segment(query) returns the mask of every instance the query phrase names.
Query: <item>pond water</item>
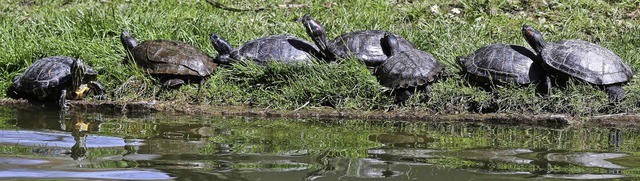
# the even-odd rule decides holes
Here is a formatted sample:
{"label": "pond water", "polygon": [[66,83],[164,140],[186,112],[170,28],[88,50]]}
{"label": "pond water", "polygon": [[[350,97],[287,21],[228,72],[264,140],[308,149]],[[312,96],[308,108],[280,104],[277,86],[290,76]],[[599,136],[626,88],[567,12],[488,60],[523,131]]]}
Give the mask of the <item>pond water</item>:
{"label": "pond water", "polygon": [[0,108],[0,179],[12,179],[137,180],[393,180],[515,180],[602,179],[635,180],[640,178],[640,130],[630,128],[578,127],[556,128],[452,122],[418,123],[392,121],[293,119],[271,119],[244,117],[217,117],[169,115],[165,114],[123,115],[72,112],[62,115],[53,110]]}

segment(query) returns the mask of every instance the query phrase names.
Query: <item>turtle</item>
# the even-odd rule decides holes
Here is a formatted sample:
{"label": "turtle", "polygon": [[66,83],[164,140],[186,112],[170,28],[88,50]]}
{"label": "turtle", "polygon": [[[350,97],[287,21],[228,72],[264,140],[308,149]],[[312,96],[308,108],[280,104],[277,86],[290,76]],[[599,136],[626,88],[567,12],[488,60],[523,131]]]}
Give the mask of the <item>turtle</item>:
{"label": "turtle", "polygon": [[91,91],[95,94],[95,98],[100,99],[105,99],[105,94],[104,87],[97,80],[98,73],[92,68],[84,63],[82,59],[65,56],[53,56],[40,59],[34,62],[25,72],[14,77],[13,82],[7,90],[6,95],[14,99],[25,99],[33,101],[55,101],[60,108],[67,109],[68,107],[67,99],[82,99],[86,93]]}
{"label": "turtle", "polygon": [[305,14],[302,19],[303,25],[307,33],[323,54],[323,58],[328,62],[334,62],[339,58],[347,58],[351,57],[364,62],[366,66],[371,67],[377,66],[387,59],[387,55],[383,51],[381,45],[384,34],[389,33],[396,37],[400,50],[416,49],[413,44],[401,36],[387,31],[379,30],[363,30],[346,33],[341,35],[330,41],[327,39],[326,32],[322,25],[317,21],[312,18],[309,14]]}
{"label": "turtle", "polygon": [[214,62],[212,58],[199,49],[187,43],[171,40],[148,40],[138,44],[136,39],[130,35],[128,31],[122,31],[120,39],[124,47],[127,51],[127,55],[123,62],[128,63],[135,62],[136,65],[142,68],[153,77],[158,79],[164,88],[178,88],[183,85],[189,83],[199,83],[198,94],[205,80],[216,70],[218,65]]}
{"label": "turtle", "polygon": [[215,33],[211,33],[210,39],[214,47],[219,54],[214,60],[219,64],[228,65],[233,61],[244,60],[251,60],[255,62],[259,65],[266,65],[268,61],[278,61],[290,64],[299,63],[308,63],[319,57],[320,53],[317,47],[310,43],[300,38],[290,35],[272,35],[252,40],[247,42],[238,49],[234,49],[229,42]]}
{"label": "turtle", "polygon": [[388,57],[385,61],[374,69],[374,74],[377,78],[380,84],[386,87],[394,89],[396,95],[395,100],[396,103],[401,103],[407,100],[411,95],[413,90],[420,89],[425,89],[439,77],[444,72],[445,66],[439,62],[429,53],[416,49],[401,49],[397,38],[391,33],[388,32],[383,35],[381,48]]}
{"label": "turtle", "polygon": [[[545,75],[542,66],[542,60],[531,50],[523,46],[506,44],[491,44],[480,48],[474,52],[466,56],[460,56],[456,57],[457,63],[462,67],[462,72],[467,74],[472,81],[481,85],[487,84],[508,84],[527,85],[533,83],[539,83],[545,81]],[[547,94],[542,87],[545,84],[538,84],[538,89],[541,95]]]}
{"label": "turtle", "polygon": [[35,154],[46,156],[55,157],[67,157],[71,155],[72,154],[72,150],[68,148],[58,147],[38,147],[31,149],[31,152]]}
{"label": "turtle", "polygon": [[87,132],[85,131],[82,132],[74,131],[72,135],[76,143],[70,148],[56,147],[43,147],[33,148],[32,151],[33,153],[46,156],[65,157],[70,157],[78,161],[82,160],[86,157],[87,153],[86,141],[87,137]]}
{"label": "turtle", "polygon": [[545,70],[547,76],[545,82],[549,90],[551,87],[551,76],[557,82],[565,82],[570,78],[575,78],[596,86],[604,90],[607,94],[610,101],[615,102],[619,102],[624,96],[625,92],[622,86],[631,80],[633,73],[631,69],[620,57],[610,50],[593,43],[581,40],[564,40],[553,43],[547,43],[540,32],[525,24],[522,27],[522,32],[525,39],[543,61]]}

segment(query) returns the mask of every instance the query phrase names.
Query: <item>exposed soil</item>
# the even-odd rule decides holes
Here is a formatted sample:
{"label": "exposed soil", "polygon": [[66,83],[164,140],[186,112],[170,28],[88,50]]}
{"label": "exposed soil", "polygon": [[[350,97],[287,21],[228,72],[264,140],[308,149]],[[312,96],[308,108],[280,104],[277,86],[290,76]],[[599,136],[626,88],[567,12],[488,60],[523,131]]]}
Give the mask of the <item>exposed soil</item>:
{"label": "exposed soil", "polygon": [[[294,111],[290,110],[277,110],[262,108],[254,108],[247,106],[225,106],[195,105],[171,102],[149,101],[132,102],[114,101],[82,101],[71,101],[70,109],[74,111],[99,112],[120,114],[139,113],[167,112],[172,113],[194,115],[231,116],[247,116],[273,118],[281,117],[300,118],[343,119],[359,119],[393,121],[407,121],[411,122],[432,121],[436,122],[447,121],[455,121],[517,125],[534,125],[560,128],[570,126],[594,126],[617,127],[640,127],[640,114],[634,113],[617,114],[586,117],[579,117],[561,114],[541,114],[537,115],[527,114],[503,114],[499,113],[479,114],[473,114],[469,113],[450,115],[436,115],[423,112],[398,110],[386,111],[373,111],[339,110],[331,108],[308,108]],[[24,100],[0,99],[0,106],[17,107],[44,107],[44,105],[30,103]]]}

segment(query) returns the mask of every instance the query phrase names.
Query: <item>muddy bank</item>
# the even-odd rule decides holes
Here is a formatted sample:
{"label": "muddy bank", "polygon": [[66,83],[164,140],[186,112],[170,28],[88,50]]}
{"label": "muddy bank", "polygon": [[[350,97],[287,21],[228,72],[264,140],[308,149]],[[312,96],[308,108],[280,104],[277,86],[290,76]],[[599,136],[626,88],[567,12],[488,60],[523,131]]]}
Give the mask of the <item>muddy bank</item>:
{"label": "muddy bank", "polygon": [[[434,115],[429,113],[416,111],[395,110],[389,111],[373,111],[339,110],[331,108],[307,108],[299,110],[276,110],[264,108],[253,108],[249,106],[225,106],[195,105],[171,102],[151,101],[128,102],[114,101],[71,101],[71,110],[76,111],[99,112],[106,112],[120,114],[162,112],[193,115],[234,116],[251,116],[273,118],[279,117],[300,118],[345,119],[362,119],[417,122],[424,121],[456,121],[505,124],[514,125],[535,125],[555,127],[578,126],[578,125],[587,126],[628,127],[640,127],[640,114],[633,113],[605,115],[586,117],[579,117],[562,114],[541,114],[537,115],[525,114],[501,114],[497,113],[481,114],[473,114],[469,113],[450,115]],[[0,99],[0,106],[15,107],[46,107],[43,105],[30,103],[24,100]]]}

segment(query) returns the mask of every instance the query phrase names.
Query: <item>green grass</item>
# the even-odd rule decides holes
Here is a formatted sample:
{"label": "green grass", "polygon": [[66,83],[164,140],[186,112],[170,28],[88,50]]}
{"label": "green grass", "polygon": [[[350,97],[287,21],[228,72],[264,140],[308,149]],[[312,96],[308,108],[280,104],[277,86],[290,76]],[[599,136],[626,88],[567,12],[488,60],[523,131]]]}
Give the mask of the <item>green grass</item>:
{"label": "green grass", "polygon": [[[306,67],[274,65],[270,69],[251,65],[237,65],[227,68],[221,68],[208,80],[200,97],[194,97],[198,85],[186,86],[178,90],[164,92],[158,97],[153,97],[160,89],[158,82],[150,78],[135,67],[120,64],[125,52],[118,38],[120,31],[128,29],[138,40],[167,39],[183,41],[198,47],[213,57],[217,54],[208,39],[208,35],[214,32],[225,38],[236,47],[249,40],[273,34],[290,34],[309,40],[299,20],[306,12],[325,25],[329,39],[350,31],[369,29],[389,30],[405,37],[420,49],[431,53],[440,61],[447,65],[447,72],[458,73],[460,68],[454,62],[456,56],[465,55],[485,45],[499,43],[528,46],[519,31],[522,24],[529,24],[543,32],[547,41],[556,41],[566,39],[581,39],[599,44],[614,51],[636,71],[640,68],[640,31],[636,10],[640,2],[635,0],[609,1],[522,1],[502,0],[470,1],[466,0],[452,1],[439,0],[433,1],[313,1],[239,1],[221,0],[217,2],[233,8],[246,9],[266,8],[261,11],[230,12],[210,5],[205,1],[82,1],[64,0],[18,1],[0,0],[0,18],[4,24],[0,28],[0,62],[0,89],[6,90],[14,76],[23,71],[37,59],[55,55],[75,56],[84,59],[100,73],[99,79],[109,91],[108,100],[157,100],[182,101],[198,104],[225,105],[249,104],[259,107],[279,109],[294,109],[302,107],[332,106],[341,109],[369,110],[389,108],[426,111],[438,113],[485,112],[521,113],[542,113],[547,112],[583,115],[639,111],[640,85],[635,78],[626,86],[627,98],[618,106],[609,105],[603,92],[577,81],[565,89],[556,89],[547,99],[534,96],[534,87],[500,86],[492,94],[471,86],[458,75],[434,84],[429,93],[420,93],[402,106],[394,105],[388,90],[379,85],[367,69],[354,61],[337,64],[316,64]],[[300,7],[282,8],[286,3],[305,5]],[[452,14],[452,8],[459,8],[462,14]]]}

